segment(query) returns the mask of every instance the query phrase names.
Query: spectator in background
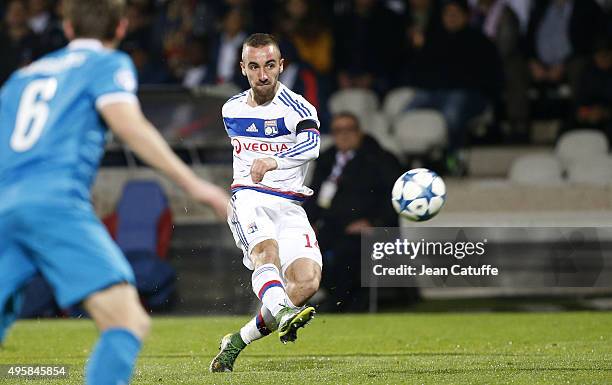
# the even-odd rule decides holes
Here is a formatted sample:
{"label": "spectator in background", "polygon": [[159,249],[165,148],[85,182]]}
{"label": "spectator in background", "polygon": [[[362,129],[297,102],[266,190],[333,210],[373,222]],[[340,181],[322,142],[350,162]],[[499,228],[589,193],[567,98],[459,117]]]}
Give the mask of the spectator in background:
{"label": "spectator in background", "polygon": [[2,52],[2,60],[0,60],[0,85],[5,81],[14,70],[30,63],[37,55],[39,48],[39,42],[37,38],[29,27],[27,21],[28,13],[26,3],[22,0],[9,0],[6,5],[4,19],[0,31],[0,52]]}
{"label": "spectator in background", "polygon": [[193,14],[194,20],[192,34],[196,39],[207,38],[215,34],[219,27],[220,15],[224,14],[225,10],[228,5],[225,1],[219,0],[210,0],[206,1],[198,1],[196,2]]}
{"label": "spectator in background", "polygon": [[318,1],[296,0],[288,0],[280,13],[278,23],[280,34],[294,45],[301,60],[309,65],[319,75],[327,75],[331,71],[333,56],[332,52],[333,46],[333,38],[331,30],[326,21],[325,17],[321,13]]}
{"label": "spectator in background", "polygon": [[192,88],[200,86],[203,83],[208,71],[208,48],[206,40],[202,38],[197,38],[193,36],[188,44],[187,49],[188,54],[187,63],[188,65],[181,84],[186,88]]}
{"label": "spectator in background", "polygon": [[360,232],[374,226],[398,226],[398,217],[391,204],[389,194],[396,179],[401,173],[401,167],[397,159],[390,153],[382,149],[375,139],[363,133],[356,116],[350,113],[341,113],[333,116],[331,123],[331,131],[334,141],[333,147],[321,153],[316,163],[313,179],[311,184],[315,194],[304,203],[304,207],[315,228],[324,260],[325,268],[322,285],[326,290],[329,297],[324,306],[329,305],[327,311],[358,311],[367,309],[366,289],[360,287]]}
{"label": "spectator in background", "polygon": [[391,50],[386,42],[395,37],[403,35],[403,27],[401,17],[385,7],[382,1],[374,0],[354,0],[352,9],[343,15],[339,16],[335,22],[334,41],[338,43],[334,47],[334,60],[339,88],[371,88],[383,95],[392,85],[393,75],[397,73],[401,58],[401,50],[399,46]]}
{"label": "spectator in background", "polygon": [[192,33],[194,24],[193,18],[195,3],[190,0],[174,0],[165,3],[152,27],[153,31],[152,47],[152,56],[160,56],[163,60],[170,77],[174,81],[179,81],[183,78],[187,65],[187,44]]}
{"label": "spectator in background", "polygon": [[166,83],[170,80],[170,76],[161,60],[161,55],[155,53],[154,46],[151,36],[152,30],[151,14],[152,10],[146,2],[131,1],[128,5],[126,11],[126,16],[128,20],[128,28],[126,36],[119,45],[119,49],[129,54],[132,59],[137,70],[139,83],[146,84]]}
{"label": "spectator in background", "polygon": [[243,12],[241,8],[235,7],[229,9],[223,17],[221,29],[217,35],[212,40],[210,50],[210,60],[206,76],[205,82],[209,84],[216,84],[233,83],[240,86],[245,86],[242,76],[239,69],[240,55],[242,44],[247,36],[245,29],[245,20]]}
{"label": "spectator in background", "polygon": [[409,48],[413,50],[420,50],[424,46],[426,41],[434,34],[439,32],[441,28],[439,11],[436,0],[409,0],[408,5],[407,20],[406,25],[407,29],[406,31],[408,40]]}
{"label": "spectator in background", "polygon": [[[538,0],[504,0],[505,4],[509,6],[512,9],[519,21],[521,32],[524,33],[526,32],[529,20],[530,13],[532,8],[532,3]],[[481,0],[468,0],[469,4],[471,8],[478,8],[478,4]]]}
{"label": "spectator in background", "polygon": [[[40,55],[53,51],[66,45],[67,41],[64,35],[63,28],[61,24],[61,15],[56,15],[52,12],[51,5],[48,0],[29,0],[28,4],[29,14],[28,25],[37,37],[40,42],[41,51]],[[62,4],[60,0],[57,5],[57,9],[61,12]]]}
{"label": "spectator in background", "polygon": [[44,33],[52,23],[52,15],[50,10],[50,6],[46,0],[28,0],[29,12],[29,17],[28,24],[31,30],[38,35]]}
{"label": "spectator in background", "polygon": [[570,95],[575,92],[578,80],[592,51],[595,38],[602,30],[603,14],[599,6],[592,0],[540,0],[535,2],[530,19],[527,38],[528,47],[529,69],[533,82],[539,86],[557,86],[567,81],[570,87]]}
{"label": "spectator in background", "polygon": [[449,131],[447,166],[450,173],[460,175],[465,173],[461,150],[464,144],[467,125],[469,120],[482,113],[490,103],[497,98],[501,88],[501,65],[495,47],[482,33],[468,26],[468,4],[463,0],[444,0],[442,11],[442,31],[428,40],[420,51],[414,58],[414,62],[406,68],[411,72],[403,78],[410,80],[407,85],[418,88],[415,95],[406,108],[407,111],[419,109],[438,109],[444,117]]}
{"label": "spectator in background", "polygon": [[477,7],[474,13],[474,24],[495,44],[503,66],[505,81],[505,114],[510,126],[510,133],[518,138],[526,139],[528,135],[529,123],[529,103],[527,92],[529,85],[529,76],[526,64],[526,58],[522,51],[522,37],[520,20],[507,0],[478,0]]}
{"label": "spectator in background", "polygon": [[612,140],[612,39],[609,37],[597,40],[595,51],[591,61],[578,84],[576,96],[577,107],[576,114],[576,120],[578,127],[582,128],[587,127],[597,128],[603,130],[607,135],[610,140]]}
{"label": "spectator in background", "polygon": [[421,51],[427,42],[436,34],[440,33],[441,28],[440,13],[437,0],[409,0],[406,14],[405,33],[405,38],[402,48],[402,60],[404,68],[398,80],[401,83],[411,83],[410,77],[414,76],[415,70],[412,66],[415,62],[414,59]]}

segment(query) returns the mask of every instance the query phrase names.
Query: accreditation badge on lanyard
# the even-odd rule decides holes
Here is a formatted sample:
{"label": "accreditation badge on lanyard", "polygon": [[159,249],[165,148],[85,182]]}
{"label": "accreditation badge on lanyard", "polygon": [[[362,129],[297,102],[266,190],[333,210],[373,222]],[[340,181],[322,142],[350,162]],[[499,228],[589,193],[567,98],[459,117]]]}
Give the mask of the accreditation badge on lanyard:
{"label": "accreditation badge on lanyard", "polygon": [[328,209],[331,205],[331,203],[337,191],[337,184],[335,181],[327,180],[323,182],[319,191],[317,202],[318,206],[324,209]]}
{"label": "accreditation badge on lanyard", "polygon": [[338,181],[346,164],[354,157],[355,153],[354,151],[340,152],[340,151],[336,153],[336,160],[330,175],[326,181],[322,183],[318,196],[317,203],[322,209],[328,209],[331,205],[332,201],[336,194],[338,185],[337,184]]}

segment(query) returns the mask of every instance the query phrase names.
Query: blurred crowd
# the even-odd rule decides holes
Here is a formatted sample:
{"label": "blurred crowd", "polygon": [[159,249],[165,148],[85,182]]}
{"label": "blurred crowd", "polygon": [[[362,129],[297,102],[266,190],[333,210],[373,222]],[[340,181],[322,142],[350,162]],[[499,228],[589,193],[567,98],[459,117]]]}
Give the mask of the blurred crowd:
{"label": "blurred crowd", "polygon": [[[140,84],[181,84],[186,87],[231,83],[241,88],[249,87],[239,69],[241,43],[248,34],[255,31],[274,33],[279,39],[286,66],[281,81],[304,96],[326,116],[327,99],[336,90],[348,88],[369,88],[381,98],[391,89],[403,86],[418,90],[406,109],[433,108],[443,113],[448,128],[450,149],[462,148],[466,122],[493,105],[497,119],[507,122],[513,135],[525,135],[531,118],[534,92],[538,100],[560,96],[569,102],[567,121],[612,132],[612,0],[252,0],[129,0],[128,4],[129,32],[119,48],[131,55],[137,68]],[[16,69],[65,44],[61,26],[62,0],[6,0],[1,10],[0,46],[4,57],[0,65],[0,84]]]}

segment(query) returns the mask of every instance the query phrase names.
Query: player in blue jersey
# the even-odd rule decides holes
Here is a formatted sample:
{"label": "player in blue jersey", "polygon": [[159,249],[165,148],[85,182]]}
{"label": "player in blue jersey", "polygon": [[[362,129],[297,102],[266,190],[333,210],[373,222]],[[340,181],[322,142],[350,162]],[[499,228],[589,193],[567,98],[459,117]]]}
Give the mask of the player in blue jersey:
{"label": "player in blue jersey", "polygon": [[95,322],[101,334],[86,366],[86,384],[128,384],[143,338],[148,334],[150,321],[140,303],[134,285],[134,275],[126,260],[94,213],[90,200],[90,192],[103,150],[107,127],[133,149],[142,159],[168,176],[197,201],[210,205],[220,217],[225,218],[228,196],[223,190],[198,178],[170,149],[157,131],[142,114],[135,93],[137,85],[134,67],[128,56],[113,49],[126,32],[127,22],[124,16],[125,0],[66,0],[64,29],[70,43],[67,47],[52,53],[13,74],[0,91],[0,302],[0,343],[18,313],[20,305],[19,291],[36,272],[40,272],[50,284],[61,308],[81,302]]}

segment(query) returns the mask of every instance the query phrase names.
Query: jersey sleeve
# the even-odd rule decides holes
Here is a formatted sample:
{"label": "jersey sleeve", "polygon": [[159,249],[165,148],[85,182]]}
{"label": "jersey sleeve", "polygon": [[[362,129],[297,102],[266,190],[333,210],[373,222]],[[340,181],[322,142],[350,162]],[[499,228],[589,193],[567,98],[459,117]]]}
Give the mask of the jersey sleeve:
{"label": "jersey sleeve", "polygon": [[284,91],[279,94],[279,99],[284,105],[288,107],[289,112],[287,118],[288,128],[293,132],[299,135],[298,128],[301,122],[310,120],[315,123],[317,131],[319,129],[320,123],[318,118],[316,109],[310,103],[300,96],[298,97],[292,96],[285,91]]}
{"label": "jersey sleeve", "polygon": [[136,95],[138,83],[135,68],[130,58],[123,54],[115,53],[102,57],[96,64],[96,74],[90,86],[89,91],[95,103],[96,109],[100,109],[108,104],[117,103],[139,103]]}
{"label": "jersey sleeve", "polygon": [[278,166],[277,169],[288,169],[298,167],[309,161],[317,158],[319,154],[320,144],[320,136],[319,129],[320,123],[318,119],[316,109],[303,98],[292,98],[287,94],[281,94],[280,100],[289,107],[291,107],[291,111],[288,116],[289,129],[296,133],[296,143],[290,148],[284,151],[276,153],[273,157],[276,161]]}

